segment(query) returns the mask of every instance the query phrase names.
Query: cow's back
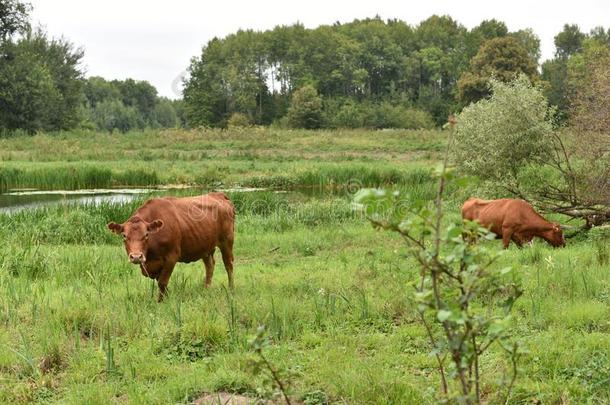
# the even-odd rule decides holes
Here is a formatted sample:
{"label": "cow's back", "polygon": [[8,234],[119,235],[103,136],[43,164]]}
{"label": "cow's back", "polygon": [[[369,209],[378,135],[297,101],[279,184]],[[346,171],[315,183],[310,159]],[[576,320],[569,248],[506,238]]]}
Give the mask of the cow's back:
{"label": "cow's back", "polygon": [[477,198],[471,198],[463,204],[461,213],[463,219],[472,221],[479,220],[482,211],[487,207],[494,204],[492,203],[496,202],[492,200],[485,200]]}
{"label": "cow's back", "polygon": [[511,227],[530,222],[533,216],[537,216],[530,204],[523,200],[517,199],[504,198],[490,201],[475,199],[470,199],[464,204],[462,214],[464,219],[472,220],[476,221],[493,232],[500,235],[503,227]]}
{"label": "cow's back", "polygon": [[510,211],[511,199],[484,200],[473,198],[465,202],[462,209],[462,217],[467,220],[476,221],[482,226],[499,235],[502,233],[502,228],[507,221],[507,216],[510,216]]}
{"label": "cow's back", "polygon": [[181,198],[174,201],[178,214],[181,236],[181,261],[193,261],[213,252],[216,246],[228,239],[234,239],[234,220],[235,214],[233,205],[223,193],[212,193],[212,194],[186,198]]}

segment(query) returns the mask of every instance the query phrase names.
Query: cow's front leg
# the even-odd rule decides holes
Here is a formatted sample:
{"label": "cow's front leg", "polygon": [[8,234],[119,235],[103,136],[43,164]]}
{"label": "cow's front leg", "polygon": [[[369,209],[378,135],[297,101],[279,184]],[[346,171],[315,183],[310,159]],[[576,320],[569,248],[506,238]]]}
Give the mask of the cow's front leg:
{"label": "cow's front leg", "polygon": [[503,228],[502,231],[502,235],[503,245],[504,249],[508,249],[510,243],[513,236],[514,231],[510,228]]}
{"label": "cow's front leg", "polygon": [[168,283],[176,263],[177,262],[166,262],[163,267],[157,279],[159,289],[158,302],[162,302],[165,296],[166,296]]}

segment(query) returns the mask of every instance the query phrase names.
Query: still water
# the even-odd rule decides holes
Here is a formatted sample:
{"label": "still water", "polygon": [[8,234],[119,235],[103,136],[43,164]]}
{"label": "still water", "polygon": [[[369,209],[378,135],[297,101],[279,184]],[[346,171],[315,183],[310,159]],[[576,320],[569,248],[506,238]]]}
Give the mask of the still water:
{"label": "still water", "polygon": [[[210,191],[196,188],[178,189],[168,188],[164,189],[107,189],[43,191],[35,190],[15,190],[0,195],[0,214],[8,214],[26,210],[32,210],[57,205],[96,205],[104,203],[126,203],[138,198],[150,196],[177,195],[181,196],[203,194]],[[267,190],[260,188],[232,188],[230,189],[216,190],[230,193],[243,192],[258,192]]]}
{"label": "still water", "polygon": [[9,213],[63,204],[83,204],[120,203],[128,202],[142,195],[151,193],[155,190],[147,189],[94,189],[92,190],[84,190],[68,191],[64,190],[52,191],[16,191],[0,194],[0,213]]}

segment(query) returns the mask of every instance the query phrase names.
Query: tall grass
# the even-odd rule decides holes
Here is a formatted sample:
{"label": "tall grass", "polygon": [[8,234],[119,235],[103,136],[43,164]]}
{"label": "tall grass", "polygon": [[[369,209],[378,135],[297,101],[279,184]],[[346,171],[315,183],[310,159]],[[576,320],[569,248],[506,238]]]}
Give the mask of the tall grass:
{"label": "tall grass", "polygon": [[27,188],[33,188],[43,190],[53,190],[57,189],[70,190],[93,188],[107,188],[119,186],[154,186],[159,184],[159,179],[155,171],[149,172],[142,170],[134,170],[116,171],[106,168],[99,168],[87,165],[79,166],[57,166],[52,169],[32,169],[0,168],[0,192],[5,192],[10,189]]}
{"label": "tall grass", "polygon": [[[236,131],[179,131],[135,133],[119,137],[105,134],[58,134],[0,139],[0,189],[18,187],[59,188],[81,187],[178,183],[261,185],[286,189],[308,186],[296,192],[229,193],[237,208],[235,256],[236,291],[226,291],[227,279],[218,256],[212,288],[205,289],[202,263],[178,264],[170,282],[168,300],[159,306],[154,300],[157,286],[126,260],[119,238],[106,230],[107,221],[125,221],[147,196],[124,204],[62,205],[0,216],[0,403],[192,403],[205,393],[228,392],[265,400],[273,398],[266,382],[249,368],[247,341],[263,323],[270,332],[268,359],[287,373],[297,400],[307,404],[344,403],[435,404],[436,379],[425,330],[417,324],[414,304],[405,300],[416,268],[414,260],[404,256],[402,241],[370,227],[350,209],[351,195],[360,187],[392,186],[410,200],[433,199],[435,186],[428,167],[407,158],[421,150],[435,150],[443,141],[443,133],[344,131],[282,131],[251,129]],[[565,249],[552,249],[538,241],[532,249],[509,249],[496,265],[516,266],[527,298],[518,302],[514,320],[516,332],[527,348],[513,401],[525,403],[609,403],[607,380],[610,369],[610,299],[607,239],[602,234],[592,240],[570,241]],[[497,349],[483,359],[483,389],[490,404],[497,403],[502,368],[508,367],[504,353]],[[447,223],[457,219],[466,190],[450,190]],[[500,241],[488,241],[489,249],[501,249]],[[178,195],[202,194],[202,190],[183,190]]]}

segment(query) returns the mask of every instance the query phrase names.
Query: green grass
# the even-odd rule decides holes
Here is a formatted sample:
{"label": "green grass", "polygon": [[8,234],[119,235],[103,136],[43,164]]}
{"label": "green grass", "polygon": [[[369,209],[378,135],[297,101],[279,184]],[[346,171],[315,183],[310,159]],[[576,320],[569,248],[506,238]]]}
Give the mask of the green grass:
{"label": "green grass", "polygon": [[[413,260],[405,257],[402,241],[396,236],[375,230],[350,208],[351,178],[361,176],[372,184],[393,183],[415,199],[434,196],[434,184],[429,175],[430,161],[394,159],[397,132],[341,133],[279,133],[253,134],[258,145],[287,142],[281,150],[304,154],[294,162],[257,162],[266,169],[247,173],[245,177],[269,180],[273,178],[310,179],[307,184],[334,187],[325,193],[314,190],[298,193],[231,193],[237,208],[236,267],[236,290],[233,296],[226,292],[227,279],[219,257],[211,290],[203,289],[204,272],[202,263],[178,264],[170,283],[170,295],[162,305],[155,302],[156,286],[127,261],[120,241],[103,227],[110,220],[124,221],[141,202],[78,207],[60,206],[0,217],[0,403],[188,403],[206,392],[228,391],[266,399],[274,394],[264,378],[250,369],[248,340],[263,323],[272,340],[267,355],[290,383],[293,396],[312,403],[432,404],[439,385],[425,332],[417,321],[417,312],[406,298],[418,270]],[[516,267],[525,292],[514,309],[513,331],[527,349],[511,403],[610,403],[610,240],[605,232],[594,232],[557,251],[538,240],[532,248],[510,249],[496,265]],[[194,134],[172,134],[171,143],[162,135],[146,134],[155,160],[147,161],[99,160],[110,172],[158,165],[159,183],[169,180],[161,154],[201,142]],[[508,363],[503,352],[496,347],[482,358],[484,398],[491,404],[502,400],[500,378]],[[309,159],[300,147],[315,149],[315,135],[320,135],[320,155],[368,147],[385,157],[379,160],[334,161]],[[12,148],[25,144],[21,157],[46,155],[48,134],[38,137],[4,141]],[[208,133],[215,152],[248,143],[247,134]],[[401,153],[414,156],[429,149],[429,134],[401,133],[406,145]],[[86,165],[82,162],[13,160],[8,164],[26,171],[66,164]],[[447,222],[458,219],[458,206],[469,190],[449,190]],[[79,142],[76,135],[57,135],[81,154],[85,143],[104,140],[106,135],[93,134]],[[224,159],[214,158],[219,167],[230,167],[228,178],[240,179],[237,168],[247,168],[245,161]],[[131,142],[139,141],[145,134],[117,136],[115,152]],[[175,172],[185,169],[185,178],[195,171],[184,162]],[[103,147],[96,151],[100,155],[114,156]],[[499,240],[489,244],[501,249]]]}
{"label": "green grass", "polygon": [[70,189],[102,187],[151,186],[162,184],[174,184],[204,186],[250,186],[284,188],[301,187],[325,187],[329,185],[356,184],[371,186],[394,183],[405,184],[411,181],[412,171],[425,171],[444,143],[444,133],[436,131],[313,131],[280,131],[254,128],[246,130],[222,131],[178,131],[146,132],[115,136],[95,133],[64,133],[0,139],[0,191],[12,188]]}

